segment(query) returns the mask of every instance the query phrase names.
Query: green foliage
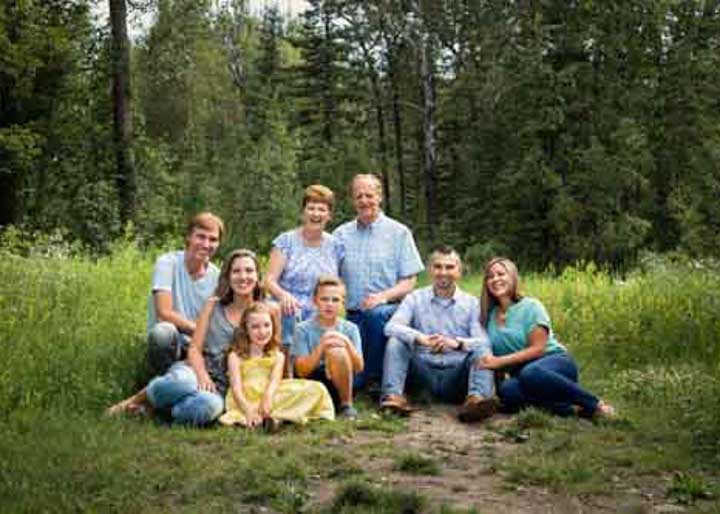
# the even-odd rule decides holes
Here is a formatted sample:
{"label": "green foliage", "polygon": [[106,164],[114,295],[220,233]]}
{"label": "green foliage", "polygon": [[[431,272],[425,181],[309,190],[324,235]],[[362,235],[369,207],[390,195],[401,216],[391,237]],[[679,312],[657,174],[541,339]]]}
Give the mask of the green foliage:
{"label": "green foliage", "polygon": [[[362,418],[355,423],[316,423],[268,437],[239,430],[186,430],[132,420],[105,420],[101,410],[145,384],[145,310],[152,257],[128,242],[115,246],[109,256],[93,259],[77,255],[60,238],[51,243],[41,237],[32,243],[18,230],[6,230],[3,234],[0,338],[5,345],[3,370],[0,374],[0,511],[7,512],[68,511],[196,511],[221,512],[255,503],[282,512],[295,512],[308,506],[308,491],[316,480],[350,479],[350,485],[340,488],[328,512],[397,512],[403,509],[424,510],[424,498],[372,485],[362,462],[371,456],[397,464],[406,473],[435,472],[440,462],[414,453],[398,456],[390,438],[407,430],[407,421],[375,415],[374,404],[358,401]],[[498,429],[508,442],[524,442],[497,464],[500,474],[513,481],[542,484],[566,492],[608,491],[620,483],[629,487],[642,477],[678,471],[691,478],[678,479],[673,495],[700,498],[715,487],[707,474],[720,464],[720,382],[717,374],[720,327],[713,301],[720,288],[714,271],[655,256],[654,270],[632,275],[623,283],[592,265],[568,269],[561,276],[537,275],[527,277],[523,288],[546,303],[561,341],[568,345],[582,368],[582,383],[618,407],[622,421],[596,424],[526,410]],[[661,335],[685,333],[684,344],[668,344]],[[475,292],[482,281],[471,275],[464,285]],[[372,434],[385,444],[365,445]],[[645,319],[642,331],[633,326],[639,317]]]}
{"label": "green foliage", "polygon": [[424,502],[423,498],[415,492],[401,492],[379,487],[362,480],[352,480],[343,485],[336,495],[332,506],[326,512],[336,514],[366,513],[383,514],[396,513],[400,512],[409,514],[421,512]]}
{"label": "green foliage", "polygon": [[[295,225],[299,192],[310,183],[324,183],[338,193],[337,222],[354,215],[344,190],[353,173],[377,171],[387,185],[385,210],[414,229],[421,249],[441,242],[455,244],[476,270],[488,254],[503,252],[536,269],[592,260],[619,270],[632,267],[642,251],[681,251],[696,257],[716,256],[719,243],[720,145],[716,99],[720,94],[720,67],[717,37],[720,13],[705,2],[644,1],[621,5],[605,2],[496,2],[394,3],[312,0],[300,19],[283,20],[275,8],[254,17],[247,13],[244,2],[178,1],[154,3],[155,21],[132,45],[133,141],[130,151],[136,172],[137,195],[131,219],[137,239],[145,245],[175,234],[181,219],[204,208],[220,213],[232,231],[230,243],[266,251],[274,235]],[[43,231],[66,230],[70,237],[104,253],[124,233],[115,173],[107,29],[92,27],[87,1],[13,3],[0,7],[0,94],[0,225],[13,224]],[[425,135],[422,57],[426,43],[434,47],[435,135]],[[432,175],[423,170],[429,155],[436,156],[437,168]]]}
{"label": "green foliage", "polygon": [[711,487],[702,476],[695,475],[688,473],[676,473],[673,477],[673,481],[668,493],[669,496],[684,504],[693,504],[699,499],[707,499],[715,497]]}
{"label": "green foliage", "polygon": [[[6,367],[0,378],[3,393],[0,399],[0,412],[7,414],[20,409],[43,409],[62,406],[66,409],[91,410],[97,411],[114,399],[134,388],[142,377],[137,373],[144,368],[144,325],[147,282],[152,262],[133,246],[118,248],[113,255],[95,261],[82,257],[58,259],[58,251],[65,251],[62,245],[49,246],[45,245],[29,252],[33,257],[24,258],[6,253],[1,266],[6,281],[0,295],[0,308],[4,314],[0,333],[5,345]],[[51,252],[51,257],[43,255],[46,251]]]}
{"label": "green foliage", "polygon": [[395,460],[395,469],[413,475],[429,475],[433,476],[441,474],[438,464],[433,458],[417,453],[406,453],[398,456]]}

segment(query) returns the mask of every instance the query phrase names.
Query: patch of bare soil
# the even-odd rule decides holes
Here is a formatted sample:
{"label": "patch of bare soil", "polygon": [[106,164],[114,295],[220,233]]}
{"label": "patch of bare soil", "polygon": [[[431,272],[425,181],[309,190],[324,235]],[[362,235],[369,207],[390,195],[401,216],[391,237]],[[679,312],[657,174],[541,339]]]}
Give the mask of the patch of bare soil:
{"label": "patch of bare soil", "polygon": [[[641,491],[620,492],[612,497],[599,495],[565,496],[541,487],[516,486],[508,483],[496,471],[495,466],[498,461],[513,451],[516,445],[507,442],[494,430],[490,430],[486,424],[464,424],[457,421],[455,407],[443,405],[432,405],[412,414],[408,424],[408,430],[400,434],[390,435],[359,431],[349,440],[339,440],[357,460],[357,465],[379,483],[397,490],[416,491],[428,499],[428,511],[435,512],[443,505],[459,509],[475,509],[480,513],[489,512],[529,514],[576,514],[612,512],[624,512],[638,514],[666,512],[672,506],[674,512],[685,512],[684,507],[669,504],[654,494]],[[434,476],[408,474],[394,469],[397,455],[408,452],[430,457],[440,466],[440,473]],[[311,504],[327,505],[332,501],[337,484],[326,480],[317,483]],[[508,417],[498,415],[490,422],[496,427],[509,421]],[[363,451],[378,446],[387,445],[384,451]]]}

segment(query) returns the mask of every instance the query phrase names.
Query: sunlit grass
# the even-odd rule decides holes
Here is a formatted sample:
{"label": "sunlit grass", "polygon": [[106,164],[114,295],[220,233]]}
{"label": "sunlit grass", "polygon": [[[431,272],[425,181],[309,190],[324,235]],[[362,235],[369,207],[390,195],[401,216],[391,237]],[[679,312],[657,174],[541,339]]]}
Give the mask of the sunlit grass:
{"label": "sunlit grass", "polygon": [[[107,420],[102,415],[103,409],[145,382],[145,323],[148,289],[153,256],[126,245],[104,259],[24,257],[5,255],[0,260],[0,335],[4,356],[0,379],[0,512],[198,512],[225,512],[247,503],[260,504],[281,512],[294,512],[307,503],[311,480],[351,480],[329,507],[341,512],[358,512],[381,501],[418,508],[425,500],[371,487],[361,458],[392,455],[392,436],[407,429],[406,421],[375,414],[373,403],[359,401],[362,417],[358,423],[321,423],[288,428],[271,437],[231,429],[187,430],[134,420]],[[630,276],[621,281],[590,266],[566,271],[559,276],[529,274],[522,285],[526,293],[540,298],[547,307],[559,338],[578,359],[582,383],[617,406],[624,420],[611,424],[555,418],[531,409],[501,429],[506,441],[523,443],[497,466],[509,481],[542,485],[569,492],[608,491],[630,487],[644,477],[668,477],[673,496],[693,499],[718,486],[707,479],[720,464],[720,274],[680,267]],[[482,280],[473,275],[462,282],[466,289],[479,294]],[[368,444],[367,433],[378,434],[378,443]]]}

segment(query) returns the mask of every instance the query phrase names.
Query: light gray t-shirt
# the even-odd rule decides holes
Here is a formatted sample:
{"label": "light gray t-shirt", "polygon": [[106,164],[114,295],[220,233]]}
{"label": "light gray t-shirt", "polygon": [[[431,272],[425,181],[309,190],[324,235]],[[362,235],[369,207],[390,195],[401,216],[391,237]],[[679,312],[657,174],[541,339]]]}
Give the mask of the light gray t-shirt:
{"label": "light gray t-shirt", "polygon": [[[152,277],[152,292],[165,291],[171,293],[172,301],[172,308],[188,320],[196,320],[208,298],[215,292],[220,270],[213,264],[209,262],[207,272],[200,278],[194,281],[186,269],[184,258],[184,250],[161,255],[156,261]],[[147,328],[148,332],[157,322],[157,315],[151,293],[148,303],[148,321]]]}
{"label": "light gray t-shirt", "polygon": [[212,311],[205,338],[203,348],[203,355],[206,369],[208,373],[218,389],[218,393],[224,396],[228,386],[227,367],[227,349],[232,341],[235,327],[227,318],[224,306],[218,300]]}

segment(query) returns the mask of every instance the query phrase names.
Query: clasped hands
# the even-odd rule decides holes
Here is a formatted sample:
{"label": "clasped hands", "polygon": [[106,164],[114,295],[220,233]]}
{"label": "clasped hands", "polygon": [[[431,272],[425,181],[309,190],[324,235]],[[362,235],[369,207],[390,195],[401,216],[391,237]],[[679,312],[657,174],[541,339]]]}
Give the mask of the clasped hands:
{"label": "clasped hands", "polygon": [[459,349],[461,345],[459,341],[446,335],[438,334],[432,334],[428,335],[421,335],[416,338],[416,343],[430,348],[433,353],[442,353],[448,351]]}
{"label": "clasped hands", "polygon": [[262,425],[264,419],[269,418],[271,414],[272,404],[272,399],[264,395],[259,405],[257,406],[249,406],[246,413],[246,426],[250,429],[254,429]]}

